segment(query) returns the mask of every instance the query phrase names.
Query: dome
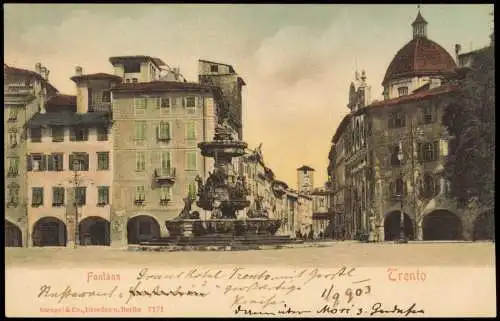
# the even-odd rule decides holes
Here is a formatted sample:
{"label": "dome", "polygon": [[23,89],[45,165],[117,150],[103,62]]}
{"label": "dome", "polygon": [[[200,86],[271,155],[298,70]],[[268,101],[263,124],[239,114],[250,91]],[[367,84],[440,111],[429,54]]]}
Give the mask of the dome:
{"label": "dome", "polygon": [[435,42],[425,37],[418,37],[413,39],[402,48],[397,53],[390,64],[386,72],[382,85],[384,85],[390,81],[395,79],[412,77],[417,76],[428,76],[441,74],[452,71],[457,67],[453,58],[445,49]]}
{"label": "dome", "polygon": [[453,58],[445,49],[435,42],[427,38],[426,33],[427,23],[419,11],[415,20],[412,24],[413,30],[413,39],[399,50],[391,62],[386,72],[382,85],[385,86],[389,81],[402,78],[406,78],[438,75],[449,72],[454,70],[457,66]]}

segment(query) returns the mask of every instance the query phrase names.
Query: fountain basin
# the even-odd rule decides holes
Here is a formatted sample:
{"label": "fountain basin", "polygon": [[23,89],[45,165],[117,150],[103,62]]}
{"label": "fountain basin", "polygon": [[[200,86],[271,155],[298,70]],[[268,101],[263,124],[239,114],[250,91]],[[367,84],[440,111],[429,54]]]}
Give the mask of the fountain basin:
{"label": "fountain basin", "polygon": [[165,221],[166,227],[171,237],[183,236],[188,237],[194,237],[212,234],[254,235],[274,235],[278,230],[281,225],[281,220],[277,219],[259,218],[248,218],[246,219],[209,219],[205,220],[197,219],[169,220]]}
{"label": "fountain basin", "polygon": [[203,142],[199,143],[198,146],[201,150],[203,156],[215,158],[219,155],[226,157],[237,157],[241,156],[245,154],[245,149],[247,148],[248,144],[244,142],[240,141],[226,140],[217,140],[219,141]]}

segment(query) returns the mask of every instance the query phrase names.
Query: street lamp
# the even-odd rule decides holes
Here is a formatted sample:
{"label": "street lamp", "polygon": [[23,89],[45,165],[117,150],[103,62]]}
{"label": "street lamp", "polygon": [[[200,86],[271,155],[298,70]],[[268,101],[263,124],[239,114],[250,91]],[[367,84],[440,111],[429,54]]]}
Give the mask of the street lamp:
{"label": "street lamp", "polygon": [[401,168],[400,173],[401,190],[400,201],[401,201],[400,206],[400,235],[398,240],[396,240],[396,243],[408,243],[408,240],[406,238],[404,230],[404,219],[405,221],[404,214],[404,184],[403,165],[403,161],[404,157],[402,149],[402,144],[400,141],[397,157],[400,163]]}

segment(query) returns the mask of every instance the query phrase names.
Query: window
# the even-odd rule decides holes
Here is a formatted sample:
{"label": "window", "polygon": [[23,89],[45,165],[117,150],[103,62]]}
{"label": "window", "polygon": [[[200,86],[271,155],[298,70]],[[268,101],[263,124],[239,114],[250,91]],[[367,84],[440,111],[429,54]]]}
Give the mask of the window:
{"label": "window", "polygon": [[27,156],[27,170],[30,171],[45,171],[46,169],[46,161],[45,155],[41,154],[32,154]]}
{"label": "window", "polygon": [[136,78],[132,78],[132,82],[135,83],[139,82],[138,81],[138,79]]}
{"label": "window", "polygon": [[430,162],[438,160],[439,156],[439,141],[434,141],[436,142],[419,143],[417,153],[418,151],[418,159],[421,161],[426,162]]}
{"label": "window", "polygon": [[42,129],[40,128],[31,128],[30,133],[31,138],[31,142],[41,142],[42,136]]}
{"label": "window", "polygon": [[9,138],[9,146],[12,148],[17,146],[18,145],[17,136],[18,138],[17,132],[13,131],[11,131],[8,136]]}
{"label": "window", "polygon": [[18,176],[19,172],[19,166],[20,162],[19,157],[9,157],[8,160],[8,177],[13,177]]}
{"label": "window", "polygon": [[429,198],[433,197],[439,194],[440,189],[439,178],[437,178],[433,177],[433,175],[429,173],[425,173],[424,176],[423,186],[423,190],[422,193],[424,197]]}
{"label": "window", "polygon": [[144,97],[135,97],[134,100],[134,106],[136,110],[136,111],[141,110],[145,110],[147,107],[147,99]]}
{"label": "window", "polygon": [[389,121],[389,127],[392,128],[398,128],[405,127],[405,116],[404,112],[393,112],[395,113],[391,113]]}
{"label": "window", "polygon": [[70,141],[87,141],[88,139],[88,128],[80,127],[74,127],[70,129]]}
{"label": "window", "polygon": [[169,152],[162,152],[161,155],[161,168],[163,172],[163,170],[170,171],[171,167],[171,153]]}
{"label": "window", "polygon": [[138,202],[144,202],[145,200],[145,187],[143,186],[136,186],[136,190],[135,201]]}
{"label": "window", "polygon": [[93,95],[92,88],[88,88],[87,90],[88,98],[88,106],[89,112],[93,112],[94,110],[94,99]]}
{"label": "window", "polygon": [[139,62],[126,62],[128,63],[124,64],[124,73],[139,73],[141,69],[141,66]]}
{"label": "window", "polygon": [[408,95],[408,87],[399,87],[398,90],[398,95],[401,96],[399,97],[404,96]]}
{"label": "window", "polygon": [[62,171],[63,169],[63,153],[53,153],[49,155],[48,154],[48,158],[47,167],[48,171]]}
{"label": "window", "polygon": [[8,121],[16,121],[18,117],[18,112],[17,108],[11,107],[9,110]]}
{"label": "window", "polygon": [[196,198],[197,190],[196,192],[196,187],[194,182],[192,182],[188,184],[188,197],[193,200]]}
{"label": "window", "polygon": [[108,90],[102,92],[102,101],[107,103],[111,102],[111,95],[110,91],[106,91]]}
{"label": "window", "polygon": [[98,204],[96,205],[101,206],[108,205],[109,203],[109,187],[107,186],[98,186]]}
{"label": "window", "polygon": [[145,171],[145,156],[144,152],[136,152],[136,171]]}
{"label": "window", "polygon": [[171,139],[170,132],[170,124],[169,122],[165,122],[161,121],[159,125],[157,131],[157,139],[160,141],[167,141]]}
{"label": "window", "polygon": [[17,205],[19,201],[19,185],[16,183],[10,183],[8,187],[8,196],[7,205],[8,207],[13,206],[13,207],[17,206]]}
{"label": "window", "polygon": [[97,167],[98,170],[109,170],[109,152],[97,152],[97,158],[98,162]]}
{"label": "window", "polygon": [[196,156],[197,156],[195,151],[190,151],[188,152],[187,153],[187,170],[196,170]]}
{"label": "window", "polygon": [[97,133],[97,141],[107,141],[108,139],[108,128],[106,127],[100,127],[96,129]]}
{"label": "window", "polygon": [[74,187],[75,197],[75,201],[77,206],[82,206],[86,204],[86,187],[76,187],[75,189]]}
{"label": "window", "polygon": [[218,65],[211,65],[210,67],[210,71],[213,72],[218,73]]}
{"label": "window", "polygon": [[163,202],[170,200],[171,200],[172,196],[172,190],[170,186],[164,185],[165,186],[161,186],[160,191],[160,201]]}
{"label": "window", "polygon": [[170,111],[171,106],[171,102],[170,98],[166,97],[161,97],[160,100],[160,106],[163,112],[164,111]]}
{"label": "window", "polygon": [[184,104],[186,108],[187,113],[194,113],[195,111],[196,105],[196,101],[195,97],[186,97],[184,100]]}
{"label": "window", "polygon": [[73,171],[88,171],[89,169],[89,154],[87,153],[73,153],[69,155],[69,169]]}
{"label": "window", "polygon": [[187,123],[186,124],[186,139],[188,140],[192,140],[196,139],[195,122],[189,122]]}
{"label": "window", "polygon": [[399,166],[401,165],[401,161],[399,160],[398,155],[400,151],[400,149],[399,144],[396,144],[392,146],[391,155],[391,165],[394,166]]}
{"label": "window", "polygon": [[403,196],[404,192],[404,183],[402,179],[400,178],[399,178],[394,181],[394,194],[392,195],[399,197]]}
{"label": "window", "polygon": [[427,106],[422,109],[422,119],[424,124],[429,124],[433,122],[433,110],[432,106]]}
{"label": "window", "polygon": [[130,83],[130,79],[127,78],[125,81],[127,82],[125,83]]}
{"label": "window", "polygon": [[32,207],[37,207],[43,205],[43,187],[33,187],[32,190]]}
{"label": "window", "polygon": [[52,136],[52,142],[63,142],[64,140],[64,127],[62,126],[54,126],[51,128]]}
{"label": "window", "polygon": [[64,197],[65,191],[64,187],[53,187],[52,192],[53,197],[52,198],[52,206],[55,207],[59,207],[64,205]]}
{"label": "window", "polygon": [[136,121],[135,124],[135,139],[138,140],[145,140],[146,138],[146,121]]}

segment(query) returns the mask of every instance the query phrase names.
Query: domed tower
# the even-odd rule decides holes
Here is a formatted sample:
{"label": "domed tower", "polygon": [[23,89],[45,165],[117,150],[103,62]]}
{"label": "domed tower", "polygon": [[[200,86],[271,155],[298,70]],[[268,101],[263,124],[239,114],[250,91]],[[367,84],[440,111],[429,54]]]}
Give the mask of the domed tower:
{"label": "domed tower", "polygon": [[427,37],[427,22],[423,17],[419,9],[416,19],[412,22],[413,33],[413,39],[410,41],[399,50],[389,65],[382,83],[384,90],[384,99],[390,99],[410,94],[415,90],[423,86],[428,85],[432,87],[439,86],[444,75],[452,71],[456,68],[456,64],[452,56],[441,46]]}

